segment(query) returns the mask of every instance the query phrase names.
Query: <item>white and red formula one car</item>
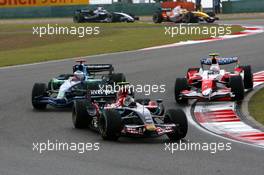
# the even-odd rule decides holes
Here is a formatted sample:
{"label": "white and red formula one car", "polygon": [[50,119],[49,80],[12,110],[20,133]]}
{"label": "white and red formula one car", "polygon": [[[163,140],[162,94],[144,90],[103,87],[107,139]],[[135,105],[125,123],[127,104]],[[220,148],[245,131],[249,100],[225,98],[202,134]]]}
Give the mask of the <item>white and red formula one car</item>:
{"label": "white and red formula one car", "polygon": [[[186,78],[177,78],[175,84],[175,98],[176,102],[180,104],[184,104],[188,103],[188,99],[196,99],[200,101],[217,101],[230,100],[239,101],[244,99],[244,93],[245,89],[253,89],[253,76],[251,70],[251,66],[240,66],[238,57],[223,58],[219,58],[217,54],[210,54],[210,58],[201,59],[201,68],[189,68],[187,73]],[[237,64],[236,65],[231,73],[223,69],[219,66],[231,64],[233,63]],[[204,65],[208,65],[210,69],[204,69]]]}

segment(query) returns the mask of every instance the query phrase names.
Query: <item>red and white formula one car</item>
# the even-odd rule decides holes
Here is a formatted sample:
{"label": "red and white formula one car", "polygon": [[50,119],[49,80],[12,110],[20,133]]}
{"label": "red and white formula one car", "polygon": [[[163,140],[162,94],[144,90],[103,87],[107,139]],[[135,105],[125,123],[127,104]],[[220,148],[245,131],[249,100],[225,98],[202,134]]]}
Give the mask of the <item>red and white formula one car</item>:
{"label": "red and white formula one car", "polygon": [[[184,104],[188,103],[188,99],[196,99],[202,101],[217,101],[230,100],[239,101],[244,98],[244,89],[253,89],[253,76],[251,70],[251,66],[240,66],[238,57],[224,58],[218,58],[218,54],[210,54],[210,58],[201,59],[201,68],[190,68],[187,73],[186,78],[177,78],[175,84],[175,98],[176,102],[180,104]],[[232,72],[228,72],[224,69],[219,68],[222,65],[226,65],[236,63],[236,65]],[[209,65],[209,70],[204,69],[204,65]]]}

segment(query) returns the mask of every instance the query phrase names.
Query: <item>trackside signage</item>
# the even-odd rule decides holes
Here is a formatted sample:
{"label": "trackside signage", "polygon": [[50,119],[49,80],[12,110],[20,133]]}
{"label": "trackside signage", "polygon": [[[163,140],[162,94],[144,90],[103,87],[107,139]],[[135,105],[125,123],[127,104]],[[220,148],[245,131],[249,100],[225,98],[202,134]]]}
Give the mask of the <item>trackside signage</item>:
{"label": "trackside signage", "polygon": [[89,0],[0,0],[0,8],[11,7],[22,7],[45,6],[59,6],[76,5],[85,5],[89,3]]}

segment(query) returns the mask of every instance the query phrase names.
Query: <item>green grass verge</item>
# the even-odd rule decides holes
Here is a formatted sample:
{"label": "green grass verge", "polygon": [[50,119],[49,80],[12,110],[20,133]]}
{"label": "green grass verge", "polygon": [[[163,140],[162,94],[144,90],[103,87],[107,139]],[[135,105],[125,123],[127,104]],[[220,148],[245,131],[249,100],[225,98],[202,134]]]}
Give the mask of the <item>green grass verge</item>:
{"label": "green grass verge", "polygon": [[[33,27],[40,26],[46,26],[46,24],[27,24],[26,22],[23,24],[5,24],[0,26],[0,66],[5,66],[52,60],[59,59],[85,56],[99,54],[114,52],[133,50],[154,46],[168,44],[182,41],[202,39],[210,37],[210,34],[196,35],[178,35],[172,38],[164,34],[165,32],[164,25],[160,24],[137,23],[129,24],[131,23],[96,24],[90,23],[80,24],[64,23],[57,26],[69,27],[74,26],[81,27],[85,27],[89,26],[93,27],[97,26],[100,27],[100,35],[86,36],[80,39],[78,36],[62,35],[48,35],[41,37],[37,35],[33,35]],[[240,26],[232,26],[232,33],[239,32],[244,29]],[[207,26],[210,28],[218,25],[208,25],[206,24],[201,26]],[[52,24],[50,25],[54,26],[56,25]]]}
{"label": "green grass verge", "polygon": [[264,125],[264,88],[262,89],[255,94],[254,95],[250,100],[249,103],[249,109],[250,115],[256,119],[256,120]]}

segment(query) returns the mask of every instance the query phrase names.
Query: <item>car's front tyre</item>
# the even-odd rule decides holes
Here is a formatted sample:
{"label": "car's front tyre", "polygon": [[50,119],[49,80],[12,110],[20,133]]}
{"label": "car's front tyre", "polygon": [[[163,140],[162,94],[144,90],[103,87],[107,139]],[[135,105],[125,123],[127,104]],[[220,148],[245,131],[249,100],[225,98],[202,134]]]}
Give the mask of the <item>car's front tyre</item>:
{"label": "car's front tyre", "polygon": [[186,104],[188,103],[188,99],[181,98],[180,96],[182,91],[184,90],[188,90],[188,82],[186,78],[177,78],[175,82],[174,92],[175,100],[178,104]]}
{"label": "car's front tyre", "polygon": [[183,110],[179,109],[169,109],[165,114],[164,123],[172,123],[176,125],[173,133],[168,133],[167,136],[168,136],[170,140],[179,140],[183,138],[187,135],[188,127],[188,123],[187,118]]}
{"label": "car's front tyre", "polygon": [[241,76],[240,75],[238,76],[234,76],[230,77],[230,80],[229,85],[231,89],[231,91],[234,95],[235,96],[231,99],[235,101],[240,101],[244,99],[244,86],[243,81]]}
{"label": "car's front tyre", "polygon": [[253,87],[253,75],[251,70],[251,66],[247,65],[245,66],[241,66],[244,72],[244,85],[245,89],[252,89]]}
{"label": "car's front tyre", "polygon": [[162,23],[163,19],[162,14],[158,12],[156,12],[153,16],[153,22],[156,23]]}
{"label": "car's front tyre", "polygon": [[114,73],[110,76],[110,80],[112,80],[112,82],[117,84],[118,83],[122,82],[126,82],[126,78],[124,74],[122,73]]}
{"label": "car's front tyre", "polygon": [[113,141],[118,140],[119,136],[120,138],[122,127],[122,123],[120,113],[119,115],[118,111],[111,109],[105,109],[100,116],[99,121],[99,129],[101,136],[104,140],[111,140]]}
{"label": "car's front tyre", "polygon": [[73,17],[73,22],[76,23],[80,23],[84,22],[84,20],[82,14],[80,12],[76,12]]}
{"label": "car's front tyre", "polygon": [[47,92],[47,87],[45,83],[35,83],[32,90],[32,97],[31,102],[32,100],[32,105],[34,108],[34,109],[38,110],[42,110],[46,109],[47,105],[46,103],[41,103],[36,99],[39,97],[46,96]]}
{"label": "car's front tyre", "polygon": [[74,103],[72,111],[72,120],[74,127],[74,128],[81,129],[89,127],[91,123],[92,119],[88,114],[87,109],[87,103],[89,103],[85,100],[76,100]]}

